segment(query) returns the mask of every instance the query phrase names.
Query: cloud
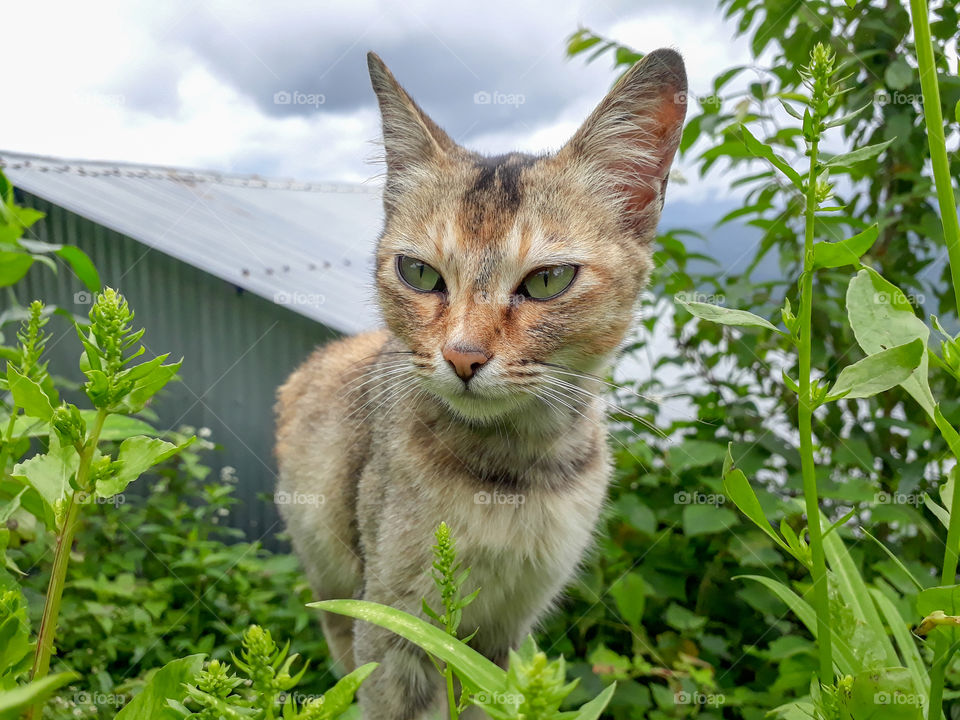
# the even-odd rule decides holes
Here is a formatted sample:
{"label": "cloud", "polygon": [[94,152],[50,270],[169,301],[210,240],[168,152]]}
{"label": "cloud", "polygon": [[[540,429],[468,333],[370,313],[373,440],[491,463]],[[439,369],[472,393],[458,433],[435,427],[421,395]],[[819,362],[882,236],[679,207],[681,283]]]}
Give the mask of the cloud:
{"label": "cloud", "polygon": [[[467,5],[431,0],[357,0],[351,4],[305,3],[281,0],[270,4],[204,0],[146,4],[107,0],[94,6],[39,0],[11,5],[6,16],[11,27],[43,27],[43,33],[8,33],[5,50],[31,71],[8,74],[6,95],[16,99],[18,111],[0,114],[0,146],[6,149],[63,156],[186,166],[320,180],[364,181],[380,171],[369,163],[379,131],[375,102],[366,74],[365,52],[375,48],[421,105],[460,142],[484,152],[553,149],[562,144],[608,90],[615,77],[607,57],[590,64],[565,58],[565,39],[581,25],[645,50],[665,45],[676,47],[687,57],[693,91],[707,93],[714,72],[748,56],[742,44],[731,43],[718,14],[693,0],[564,4],[502,0]],[[693,196],[723,192],[722,183],[692,180],[688,186],[671,185],[671,193]]]}

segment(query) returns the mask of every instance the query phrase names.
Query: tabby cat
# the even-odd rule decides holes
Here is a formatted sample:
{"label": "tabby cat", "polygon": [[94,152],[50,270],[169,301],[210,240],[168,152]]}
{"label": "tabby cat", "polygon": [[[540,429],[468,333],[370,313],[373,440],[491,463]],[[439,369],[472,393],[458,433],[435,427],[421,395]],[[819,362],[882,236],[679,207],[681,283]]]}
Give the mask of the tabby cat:
{"label": "tabby cat", "polygon": [[[368,55],[369,71],[381,112],[386,164],[385,224],[376,249],[375,285],[385,328],[336,341],[316,351],[279,390],[277,444],[280,508],[317,599],[360,597],[419,614],[424,596],[435,607],[440,603],[429,574],[433,530],[444,520],[450,527],[479,598],[463,612],[463,629],[480,629],[471,645],[499,664],[556,601],[590,546],[611,474],[601,382],[624,340],[652,266],[652,244],[686,110],[686,79],[683,61],[675,51],[653,51],[626,73],[564,147],[554,154],[482,156],[458,145],[418,107],[376,54]],[[345,670],[375,659],[382,664],[361,688],[360,701],[365,720],[413,720],[445,708],[439,675],[423,651],[383,629],[329,614],[321,622],[333,656]]]}

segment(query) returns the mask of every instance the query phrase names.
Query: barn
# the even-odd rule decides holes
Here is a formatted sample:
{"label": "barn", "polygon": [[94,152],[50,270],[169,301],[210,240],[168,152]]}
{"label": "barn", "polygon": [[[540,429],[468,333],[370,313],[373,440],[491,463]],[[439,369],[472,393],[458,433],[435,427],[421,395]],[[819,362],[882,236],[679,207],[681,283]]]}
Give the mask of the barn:
{"label": "barn", "polygon": [[[208,458],[214,469],[235,468],[242,502],[233,521],[254,539],[263,538],[269,544],[278,527],[276,511],[262,496],[272,493],[275,479],[272,408],[276,387],[319,343],[378,324],[372,290],[372,250],[384,216],[379,187],[338,183],[307,183],[157,166],[68,160],[0,151],[0,167],[17,189],[19,203],[43,211],[47,217],[31,229],[36,239],[78,246],[93,259],[104,285],[120,289],[134,308],[148,354],[167,352],[184,359],[181,378],[153,403],[160,428],[206,427],[223,449]],[[14,290],[21,305],[37,298],[81,316],[88,312],[91,296],[65,266],[55,273],[37,262]],[[78,346],[68,321],[50,323],[56,335],[49,348],[52,372],[77,380]]]}

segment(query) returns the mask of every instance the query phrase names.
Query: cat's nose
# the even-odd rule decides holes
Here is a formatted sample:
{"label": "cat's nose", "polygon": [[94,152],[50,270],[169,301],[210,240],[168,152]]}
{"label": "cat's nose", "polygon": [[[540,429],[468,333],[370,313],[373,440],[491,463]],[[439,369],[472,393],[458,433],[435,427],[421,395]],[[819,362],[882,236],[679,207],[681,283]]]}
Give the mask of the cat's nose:
{"label": "cat's nose", "polygon": [[448,345],[442,350],[442,355],[453,368],[459,377],[466,382],[474,375],[479,368],[489,360],[489,356],[480,349],[453,345]]}

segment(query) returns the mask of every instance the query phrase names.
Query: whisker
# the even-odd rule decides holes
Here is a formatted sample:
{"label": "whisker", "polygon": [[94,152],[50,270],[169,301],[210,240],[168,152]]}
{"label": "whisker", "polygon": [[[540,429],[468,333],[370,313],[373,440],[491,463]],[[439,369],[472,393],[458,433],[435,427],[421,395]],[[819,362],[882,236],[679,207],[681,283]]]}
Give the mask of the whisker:
{"label": "whisker", "polygon": [[579,386],[559,378],[553,377],[548,374],[543,377],[554,386],[563,388],[580,394],[586,397],[602,402],[607,406],[635,421],[662,438],[666,439],[667,435],[648,420],[632,412],[613,402],[607,397],[594,393]]}

